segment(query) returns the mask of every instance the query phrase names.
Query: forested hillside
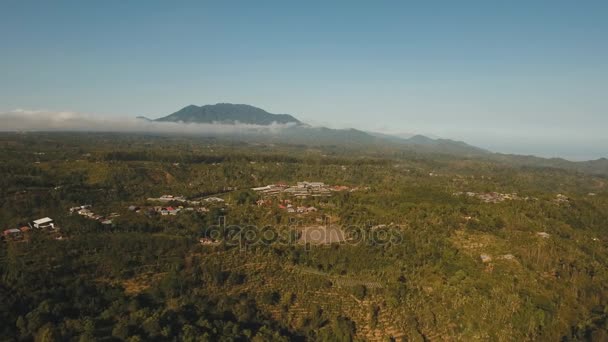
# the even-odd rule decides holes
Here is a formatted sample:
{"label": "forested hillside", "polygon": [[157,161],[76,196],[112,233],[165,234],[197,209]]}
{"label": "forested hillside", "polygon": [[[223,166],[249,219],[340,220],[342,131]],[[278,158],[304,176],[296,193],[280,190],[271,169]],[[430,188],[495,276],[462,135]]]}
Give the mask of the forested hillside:
{"label": "forested hillside", "polygon": [[[16,133],[0,135],[0,224],[4,232],[0,250],[0,336],[6,341],[204,341],[253,340],[257,341],[318,340],[327,341],[562,340],[608,340],[608,178],[550,167],[532,167],[491,160],[418,153],[380,145],[354,149],[335,145],[305,145],[246,143],[231,139],[109,134]],[[31,223],[46,216],[54,220],[54,228],[37,228]],[[337,239],[315,239],[312,233],[338,233]]]}

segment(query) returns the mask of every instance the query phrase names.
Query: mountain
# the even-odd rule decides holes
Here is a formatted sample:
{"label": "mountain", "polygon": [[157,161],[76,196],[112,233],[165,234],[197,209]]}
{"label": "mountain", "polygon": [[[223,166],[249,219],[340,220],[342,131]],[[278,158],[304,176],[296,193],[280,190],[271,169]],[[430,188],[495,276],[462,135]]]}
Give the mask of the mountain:
{"label": "mountain", "polygon": [[423,135],[416,135],[408,137],[379,133],[369,133],[376,137],[381,138],[394,143],[406,145],[409,149],[420,152],[451,154],[461,156],[485,156],[492,153],[488,151],[465,143],[465,142],[448,139],[436,139]]}
{"label": "mountain", "polygon": [[[138,117],[141,121],[197,123],[220,123],[231,124],[242,123],[256,125],[227,134],[245,141],[258,142],[299,144],[313,146],[337,146],[353,148],[367,148],[372,147],[385,151],[389,150],[407,152],[418,154],[439,154],[470,158],[478,158],[495,161],[517,166],[566,169],[594,175],[608,175],[608,160],[604,158],[592,161],[574,162],[558,158],[549,159],[532,156],[510,155],[491,152],[468,144],[464,142],[421,135],[401,134],[389,134],[363,131],[354,129],[332,129],[324,127],[312,127],[287,114],[272,114],[262,109],[250,105],[240,104],[218,103],[220,104],[199,106],[191,105],[165,117],[154,120],[143,117]],[[212,130],[201,134],[216,136],[227,135],[220,130],[216,131]],[[291,124],[286,127],[271,126],[272,123]]]}
{"label": "mountain", "polygon": [[[313,127],[303,123],[289,114],[272,114],[262,109],[250,105],[242,104],[218,103],[220,104],[199,106],[193,105],[187,106],[172,114],[152,121],[161,122],[207,123],[217,123],[232,124],[241,123],[262,126],[268,126],[274,123],[293,125],[276,130],[266,130],[240,131],[239,136],[244,139],[273,142],[286,142],[296,144],[314,145],[357,146],[390,146],[394,148],[408,150],[415,153],[434,153],[451,154],[461,156],[477,156],[484,155],[489,152],[462,142],[445,139],[435,139],[422,135],[411,135],[403,136],[369,132],[353,129],[332,129],[324,127]],[[149,120],[144,117],[137,117],[143,120]]]}
{"label": "mountain", "polygon": [[301,122],[289,114],[271,114],[262,109],[253,106],[242,104],[219,103],[214,105],[204,105],[202,106],[190,105],[172,114],[155,120],[155,121],[166,122],[203,123],[229,123],[227,124],[241,123],[259,125],[269,125],[273,123],[286,124],[290,123],[297,124],[301,124]]}

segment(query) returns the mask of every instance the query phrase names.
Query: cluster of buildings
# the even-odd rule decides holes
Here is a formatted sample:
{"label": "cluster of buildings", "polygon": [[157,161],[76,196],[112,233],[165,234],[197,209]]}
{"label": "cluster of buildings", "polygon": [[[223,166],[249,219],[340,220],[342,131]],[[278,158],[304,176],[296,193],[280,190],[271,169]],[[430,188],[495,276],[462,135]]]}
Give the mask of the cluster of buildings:
{"label": "cluster of buildings", "polygon": [[199,243],[204,246],[208,246],[221,244],[219,243],[221,242],[214,239],[205,237],[204,237],[199,239]]}
{"label": "cluster of buildings", "polygon": [[166,203],[173,202],[177,202],[184,203],[192,205],[198,205],[201,203],[198,201],[192,201],[188,200],[183,196],[163,195],[157,198],[149,198],[146,200],[153,202],[162,202]]}
{"label": "cluster of buildings", "polygon": [[[56,232],[58,228],[52,219],[48,217],[44,217],[33,221],[27,225],[17,228],[7,229],[2,232],[2,236],[5,241],[17,241],[21,240],[33,229],[48,230]],[[57,239],[61,239],[60,235]]]}
{"label": "cluster of buildings", "polygon": [[[218,197],[210,197],[203,199],[200,201],[187,200],[184,196],[163,195],[157,198],[149,198],[146,200],[153,202],[160,202],[165,203],[168,205],[161,206],[145,207],[141,208],[134,205],[129,206],[129,211],[134,211],[138,213],[143,212],[147,215],[150,216],[154,214],[159,214],[163,216],[174,216],[182,212],[195,212],[204,213],[209,211],[209,209],[200,206],[202,202],[211,203],[222,203],[226,201]],[[175,205],[179,203],[188,205],[190,206]]]}
{"label": "cluster of buildings", "polygon": [[157,198],[149,198],[146,200],[153,202],[161,202],[166,203],[177,202],[194,206],[200,205],[202,201],[209,203],[220,203],[225,201],[221,198],[217,197],[210,197],[206,198],[201,201],[188,200],[183,196],[163,195]]}
{"label": "cluster of buildings", "polygon": [[142,208],[135,206],[130,206],[129,209],[130,211],[134,211],[138,213],[143,212],[147,215],[159,214],[163,216],[174,216],[182,212],[194,212],[194,211],[203,213],[210,211],[204,207],[199,207],[195,208],[191,207],[175,206],[156,206],[152,207]]}
{"label": "cluster of buildings", "polygon": [[358,188],[350,188],[346,186],[331,186],[327,185],[322,182],[311,182],[303,181],[291,186],[282,183],[266,185],[268,186],[252,188],[252,190],[264,196],[276,196],[282,194],[284,194],[298,198],[315,197],[324,197],[331,196],[331,193],[335,191],[356,191]]}
{"label": "cluster of buildings", "polygon": [[317,212],[317,208],[316,208],[312,206],[307,207],[305,206],[293,206],[292,204],[288,204],[286,205],[279,205],[279,208],[284,210],[288,212],[289,213],[308,213]]}
{"label": "cluster of buildings", "polygon": [[142,213],[148,216],[158,215],[165,216],[175,216],[183,212],[195,212],[204,213],[209,212],[208,208],[200,206],[203,202],[208,203],[222,203],[226,201],[218,197],[209,197],[198,201],[188,200],[183,196],[163,195],[157,198],[148,198],[147,200],[151,202],[160,202],[165,205],[147,206],[142,207],[135,205],[130,205],[127,210],[138,213]]}
{"label": "cluster of buildings", "polygon": [[[286,211],[289,213],[309,213],[316,212],[319,210],[312,206],[296,206],[292,204],[291,200],[285,199],[278,201],[278,208]],[[260,199],[255,203],[259,206],[273,206],[273,201],[269,199]]]}
{"label": "cluster of buildings", "polygon": [[15,241],[23,239],[25,235],[29,233],[31,227],[27,226],[23,226],[19,228],[8,229],[4,230],[2,235],[5,240],[9,241]]}
{"label": "cluster of buildings", "polygon": [[91,209],[92,205],[83,205],[79,206],[73,207],[69,209],[70,215],[75,213],[89,219],[97,221],[104,225],[112,225],[113,219],[120,216],[118,213],[112,213],[106,216],[99,215],[94,213]]}
{"label": "cluster of buildings", "polygon": [[502,202],[508,200],[527,200],[531,198],[525,196],[524,198],[520,197],[517,193],[504,193],[492,192],[486,193],[464,192],[456,192],[452,195],[459,196],[464,195],[477,198],[486,203],[497,203]]}
{"label": "cluster of buildings", "polygon": [[225,202],[225,200],[221,198],[217,197],[210,197],[203,199],[204,202],[211,203],[221,203]]}

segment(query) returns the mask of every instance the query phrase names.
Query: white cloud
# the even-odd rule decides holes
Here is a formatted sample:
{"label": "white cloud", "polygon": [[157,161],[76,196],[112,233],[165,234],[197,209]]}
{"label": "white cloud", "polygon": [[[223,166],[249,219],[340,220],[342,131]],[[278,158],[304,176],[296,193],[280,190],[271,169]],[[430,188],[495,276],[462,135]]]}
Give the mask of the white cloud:
{"label": "white cloud", "polygon": [[234,134],[250,134],[273,133],[294,124],[284,124],[258,125],[239,123],[234,124],[216,123],[209,124],[189,123],[157,122],[134,118],[102,118],[88,114],[65,111],[56,111],[17,109],[0,114],[0,131],[80,131],[103,132],[138,132],[161,133],[178,133],[211,135]]}

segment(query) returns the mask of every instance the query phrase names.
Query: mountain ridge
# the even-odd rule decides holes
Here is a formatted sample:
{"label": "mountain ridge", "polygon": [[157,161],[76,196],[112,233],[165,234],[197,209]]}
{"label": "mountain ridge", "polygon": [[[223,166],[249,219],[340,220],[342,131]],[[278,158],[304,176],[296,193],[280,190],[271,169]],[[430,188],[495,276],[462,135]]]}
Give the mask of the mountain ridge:
{"label": "mountain ridge", "polygon": [[[408,137],[366,131],[353,128],[341,129],[335,129],[324,127],[314,127],[302,122],[290,114],[273,114],[254,106],[246,104],[218,103],[214,105],[205,105],[201,106],[189,105],[171,114],[151,121],[160,122],[196,123],[211,124],[215,123],[234,124],[247,124],[263,126],[269,126],[273,124],[286,124],[290,126],[280,132],[276,132],[270,136],[275,139],[292,141],[305,144],[349,145],[394,144],[412,150],[420,152],[443,153],[465,156],[476,156],[488,154],[489,151],[461,142],[448,139],[435,139],[419,134]],[[141,115],[139,119],[150,120]]]}
{"label": "mountain ridge", "polygon": [[213,105],[202,105],[204,106],[189,105],[175,112],[164,117],[159,118],[153,121],[164,122],[204,123],[223,123],[234,124],[239,123],[261,125],[269,125],[274,123],[281,124],[301,124],[301,122],[290,114],[272,114],[260,108],[245,104],[218,103]]}
{"label": "mountain ridge", "polygon": [[556,168],[572,170],[597,175],[608,175],[608,160],[604,158],[594,160],[575,162],[557,158],[548,159],[535,156],[529,156],[495,153],[485,149],[470,145],[465,142],[441,138],[433,138],[420,134],[414,134],[408,137],[398,135],[361,130],[352,128],[348,129],[336,129],[312,126],[302,122],[289,114],[273,114],[259,108],[250,105],[242,104],[218,103],[219,104],[202,106],[190,105],[172,114],[153,120],[140,115],[138,119],[154,122],[213,123],[246,124],[271,127],[275,123],[287,125],[282,129],[263,133],[241,134],[241,138],[274,142],[284,142],[309,145],[336,145],[356,147],[369,146],[390,146],[416,153],[427,153],[444,154],[468,158],[482,158],[506,163],[512,165]]}

